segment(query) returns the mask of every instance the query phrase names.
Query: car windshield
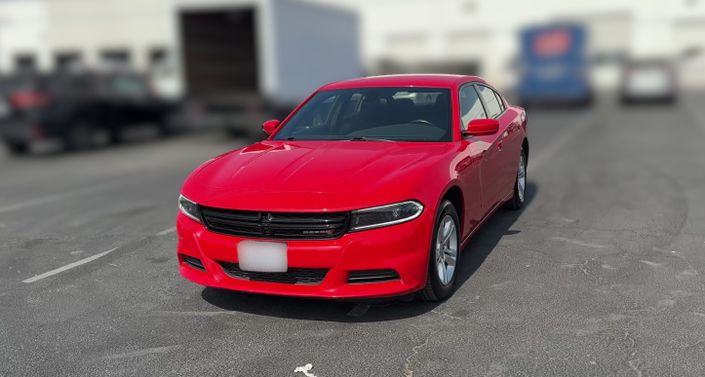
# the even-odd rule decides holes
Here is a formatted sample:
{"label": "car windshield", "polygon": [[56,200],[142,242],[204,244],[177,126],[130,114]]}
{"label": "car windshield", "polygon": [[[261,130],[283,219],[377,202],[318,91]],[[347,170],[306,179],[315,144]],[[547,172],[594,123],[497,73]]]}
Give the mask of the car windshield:
{"label": "car windshield", "polygon": [[338,140],[371,141],[383,140],[396,141],[450,141],[452,136],[450,123],[450,90],[435,88],[405,88],[373,87],[322,91],[318,93],[301,108],[282,128],[275,136],[274,140]]}

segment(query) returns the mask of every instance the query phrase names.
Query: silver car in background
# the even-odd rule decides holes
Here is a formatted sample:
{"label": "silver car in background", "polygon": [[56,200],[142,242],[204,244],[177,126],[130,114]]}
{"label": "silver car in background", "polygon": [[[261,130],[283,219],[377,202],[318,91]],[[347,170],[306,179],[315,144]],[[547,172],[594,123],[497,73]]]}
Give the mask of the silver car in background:
{"label": "silver car in background", "polygon": [[672,63],[664,59],[631,61],[625,64],[620,92],[620,96],[622,104],[630,104],[640,102],[660,102],[672,104],[676,102],[677,98],[678,88],[675,71]]}

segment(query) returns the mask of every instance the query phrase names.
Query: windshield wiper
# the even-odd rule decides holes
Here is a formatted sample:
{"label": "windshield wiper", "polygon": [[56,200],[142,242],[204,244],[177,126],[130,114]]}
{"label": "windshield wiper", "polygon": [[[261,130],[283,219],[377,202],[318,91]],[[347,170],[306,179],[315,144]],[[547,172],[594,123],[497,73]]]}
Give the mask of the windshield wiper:
{"label": "windshield wiper", "polygon": [[354,137],[347,140],[352,141],[377,141],[390,142],[394,142],[394,140],[379,138],[371,138],[360,136],[356,136],[358,137]]}

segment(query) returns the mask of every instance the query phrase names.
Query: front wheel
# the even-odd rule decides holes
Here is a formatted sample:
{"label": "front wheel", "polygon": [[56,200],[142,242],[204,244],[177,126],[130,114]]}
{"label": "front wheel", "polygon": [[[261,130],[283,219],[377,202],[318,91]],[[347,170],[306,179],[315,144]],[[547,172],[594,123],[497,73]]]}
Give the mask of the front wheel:
{"label": "front wheel", "polygon": [[431,246],[427,280],[426,285],[420,293],[422,298],[429,301],[437,301],[446,298],[451,294],[456,280],[456,275],[460,251],[460,223],[456,208],[450,201],[445,200],[439,208],[434,228],[434,237]]}
{"label": "front wheel", "polygon": [[525,202],[527,178],[527,158],[526,151],[522,148],[519,158],[519,162],[517,172],[512,198],[507,202],[506,207],[512,210],[518,210],[522,208]]}

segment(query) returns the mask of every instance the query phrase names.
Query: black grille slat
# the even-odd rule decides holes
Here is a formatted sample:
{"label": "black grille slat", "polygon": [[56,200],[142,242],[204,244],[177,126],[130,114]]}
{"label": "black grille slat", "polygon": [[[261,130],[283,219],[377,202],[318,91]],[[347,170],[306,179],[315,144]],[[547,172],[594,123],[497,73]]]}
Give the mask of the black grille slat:
{"label": "black grille slat", "polygon": [[261,220],[262,214],[258,212],[231,211],[216,210],[209,209],[209,214],[211,217],[218,218],[224,220],[230,220],[235,221],[239,220],[244,221],[257,221]]}
{"label": "black grille slat", "polygon": [[204,223],[208,229],[214,232],[225,234],[261,238],[290,239],[306,239],[315,240],[340,238],[348,229],[350,213],[287,213],[246,211],[201,207]]}
{"label": "black grille slat", "polygon": [[279,283],[284,284],[301,284],[305,285],[318,284],[324,279],[328,269],[294,268],[289,268],[287,272],[277,273],[262,272],[244,271],[240,269],[238,263],[223,262],[219,262],[225,273],[234,278],[253,281]]}
{"label": "black grille slat", "polygon": [[271,226],[277,229],[298,229],[325,230],[338,228],[341,225],[337,224],[303,224],[301,223],[291,224],[278,223]]}
{"label": "black grille slat", "polygon": [[225,220],[217,218],[209,218],[207,221],[215,226],[232,227],[243,227],[261,229],[263,224],[259,223],[251,222],[237,221]]}
{"label": "black grille slat", "polygon": [[342,222],[346,220],[346,215],[331,216],[326,214],[315,216],[292,214],[289,216],[282,216],[278,214],[272,213],[268,220],[272,223],[292,223],[315,224],[325,224]]}

